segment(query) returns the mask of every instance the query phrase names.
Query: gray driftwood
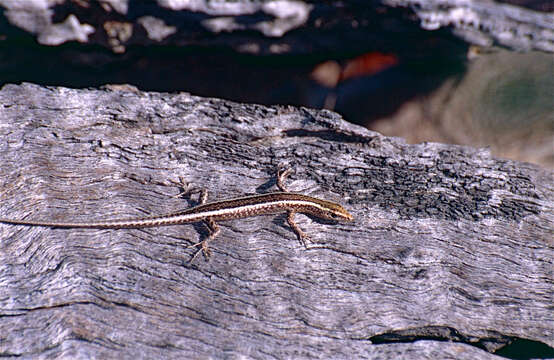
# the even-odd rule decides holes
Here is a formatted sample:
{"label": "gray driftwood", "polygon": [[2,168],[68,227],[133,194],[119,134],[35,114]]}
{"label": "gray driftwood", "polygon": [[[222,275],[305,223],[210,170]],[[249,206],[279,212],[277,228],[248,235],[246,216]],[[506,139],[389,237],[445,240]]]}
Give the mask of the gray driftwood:
{"label": "gray driftwood", "polygon": [[[510,5],[508,1],[495,1],[469,0],[465,1],[449,0],[383,0],[384,4],[411,8],[421,21],[421,26],[428,30],[435,30],[442,27],[449,27],[453,28],[453,33],[470,43],[488,47],[494,44],[498,44],[505,47],[522,51],[537,50],[548,52],[554,52],[554,17],[552,12],[540,12],[518,6]],[[540,2],[524,2],[520,4],[529,6],[536,5],[540,6]],[[552,8],[545,2],[544,7]]]}
{"label": "gray driftwood", "polygon": [[[22,32],[33,34],[39,44],[54,46],[73,41],[106,47],[118,53],[126,52],[130,45],[215,46],[243,53],[268,54],[302,54],[335,53],[373,51],[382,47],[389,48],[390,42],[380,45],[383,37],[390,39],[393,33],[410,31],[399,20],[401,12],[410,18],[417,17],[421,22],[421,27],[431,31],[445,26],[452,28],[454,33],[469,43],[487,46],[498,44],[512,49],[554,52],[554,23],[552,13],[506,4],[506,1],[460,0],[402,0],[322,2],[299,0],[264,1],[256,0],[235,0],[231,2],[207,0],[183,1],[156,0],[152,1],[111,0],[95,1],[58,0],[46,2],[32,1],[0,0],[0,29],[5,37],[18,37]],[[96,64],[106,61],[107,56],[98,56],[88,59]],[[519,3],[540,6],[541,1],[519,1]],[[398,11],[392,7],[404,7],[407,11]],[[545,8],[551,8],[546,0],[542,0]],[[413,41],[412,33],[404,37]],[[84,60],[73,59],[73,63]],[[82,57],[90,56],[85,52]]]}
{"label": "gray driftwood", "polygon": [[280,106],[270,107],[194,97],[187,94],[146,93],[112,86],[101,90],[76,90],[25,85],[6,85],[0,92],[0,217],[80,221],[166,213],[196,204],[195,196],[176,197],[183,186],[207,188],[211,200],[274,190],[276,168],[290,165],[295,171],[288,181],[289,189],[341,202],[354,214],[356,222],[337,225],[298,215],[298,222],[318,247],[304,250],[281,214],[224,222],[220,236],[212,243],[213,258],[187,263],[194,250],[187,247],[207,234],[202,224],[146,229],[99,230],[43,228],[0,224],[0,355],[51,358],[218,358],[287,359],[419,358],[494,359],[493,351],[514,340],[525,339],[554,346],[552,301],[553,217],[553,173],[528,164],[491,158],[486,150],[438,144],[410,145],[346,123],[333,112]]}

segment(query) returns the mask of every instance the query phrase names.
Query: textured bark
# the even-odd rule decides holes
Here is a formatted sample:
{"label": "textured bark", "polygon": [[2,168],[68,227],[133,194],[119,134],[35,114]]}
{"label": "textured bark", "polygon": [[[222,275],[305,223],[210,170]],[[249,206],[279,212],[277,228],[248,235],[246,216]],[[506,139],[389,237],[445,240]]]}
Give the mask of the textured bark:
{"label": "textured bark", "polygon": [[499,358],[490,353],[513,340],[526,339],[554,346],[552,325],[553,173],[528,164],[491,158],[486,150],[429,143],[410,145],[346,123],[333,112],[279,106],[271,107],[200,98],[184,94],[145,93],[123,87],[108,87],[102,90],[76,90],[23,85],[6,85],[0,92],[0,217],[81,221],[165,213],[196,204],[195,196],[171,197],[180,193],[180,182],[207,189],[211,200],[274,190],[276,168],[287,164],[296,170],[287,183],[291,190],[341,202],[357,219],[351,224],[336,224],[298,215],[299,226],[310,235],[317,246],[307,250],[299,244],[282,214],[221,222],[222,232],[212,244],[213,258],[187,262],[194,249],[186,248],[207,234],[202,224],[145,229],[100,230],[43,228],[0,224],[0,354],[4,356],[97,358],[235,358],[430,358],[485,359]]}
{"label": "textured bark", "polygon": [[[20,30],[34,35],[40,44],[55,46],[70,41],[104,46],[118,53],[126,52],[128,45],[154,45],[220,47],[243,53],[268,54],[303,54],[361,52],[370,44],[380,43],[383,37],[390,39],[393,33],[401,33],[400,38],[408,47],[414,39],[399,19],[419,17],[423,29],[435,30],[441,27],[453,27],[455,35],[470,43],[486,46],[497,44],[513,49],[554,52],[552,13],[493,1],[465,0],[402,0],[323,2],[294,0],[268,1],[236,0],[232,2],[203,0],[191,1],[137,1],[123,0],[99,2],[60,0],[44,3],[1,0],[0,29],[11,36],[20,36]],[[541,1],[538,8],[551,9],[549,2]],[[106,61],[105,56],[98,56],[93,61]],[[391,7],[404,7],[407,11],[397,11]]]}
{"label": "textured bark", "polygon": [[[554,52],[554,17],[552,12],[540,12],[508,4],[509,1],[490,1],[470,0],[466,1],[448,0],[383,0],[384,4],[413,8],[421,22],[422,27],[429,30],[435,30],[441,27],[452,27],[455,34],[470,43],[488,47],[494,44],[498,44],[508,48],[520,50],[539,50],[547,52]],[[535,5],[540,8],[551,9],[552,3],[538,1]]]}

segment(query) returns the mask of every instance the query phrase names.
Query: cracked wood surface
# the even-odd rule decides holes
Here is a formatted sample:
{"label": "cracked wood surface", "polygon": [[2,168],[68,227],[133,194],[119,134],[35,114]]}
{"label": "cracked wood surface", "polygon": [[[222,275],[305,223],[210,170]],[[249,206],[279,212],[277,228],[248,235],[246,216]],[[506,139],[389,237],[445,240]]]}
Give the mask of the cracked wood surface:
{"label": "cracked wood surface", "polygon": [[338,225],[299,215],[297,221],[319,247],[305,251],[281,214],[221,222],[222,233],[211,243],[212,259],[186,263],[194,250],[186,248],[207,234],[203,224],[143,229],[100,230],[43,228],[0,224],[0,354],[33,357],[188,358],[421,358],[494,359],[493,351],[518,338],[553,345],[553,174],[533,165],[491,158],[485,150],[431,143],[409,145],[347,123],[333,112],[280,106],[269,107],[175,94],[146,93],[113,86],[98,90],[78,90],[7,84],[0,92],[0,217],[63,221],[95,220],[166,213],[196,204],[195,196],[179,198],[181,183],[206,188],[212,200],[275,190],[276,167],[286,165],[295,168],[287,183],[291,190],[340,202],[356,217],[353,223]]}

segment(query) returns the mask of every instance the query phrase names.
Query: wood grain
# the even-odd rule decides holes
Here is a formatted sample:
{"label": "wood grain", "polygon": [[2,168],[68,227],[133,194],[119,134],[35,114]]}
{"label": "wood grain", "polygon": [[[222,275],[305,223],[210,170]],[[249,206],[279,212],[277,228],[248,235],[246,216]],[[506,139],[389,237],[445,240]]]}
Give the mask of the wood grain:
{"label": "wood grain", "polygon": [[101,230],[63,229],[0,225],[0,355],[51,358],[251,358],[255,359],[364,358],[424,358],[493,359],[495,350],[515,340],[526,339],[553,347],[553,173],[529,164],[491,158],[486,150],[430,143],[410,145],[346,123],[336,113],[283,106],[267,107],[177,94],[52,88],[26,84],[5,86],[0,92],[0,217],[64,221],[92,220],[166,213],[197,204],[194,196],[179,198],[180,182],[209,190],[211,200],[275,190],[275,170],[282,164],[295,168],[287,183],[291,190],[340,202],[356,217],[353,223],[336,225],[299,215],[297,221],[319,247],[306,251],[289,228],[283,214],[223,222],[221,235],[211,244],[213,258],[187,263],[194,250],[186,248],[207,234],[202,224],[146,229]]}

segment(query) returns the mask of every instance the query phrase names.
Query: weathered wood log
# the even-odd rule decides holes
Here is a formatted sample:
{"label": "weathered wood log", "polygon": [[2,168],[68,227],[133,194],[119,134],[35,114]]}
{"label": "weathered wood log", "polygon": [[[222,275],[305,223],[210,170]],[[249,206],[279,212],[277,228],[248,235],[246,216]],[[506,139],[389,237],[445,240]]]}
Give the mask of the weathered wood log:
{"label": "weathered wood log", "polygon": [[[467,42],[487,47],[496,44],[513,49],[529,51],[534,49],[549,52],[554,52],[554,43],[552,35],[554,28],[554,18],[548,9],[552,9],[551,3],[545,2],[520,2],[498,1],[469,1],[461,2],[453,0],[429,0],[424,2],[416,0],[382,0],[385,5],[406,7],[412,9],[420,20],[423,28],[430,30],[435,30],[441,27],[451,27],[454,34],[461,37]],[[513,6],[514,2],[521,6]],[[543,8],[543,11],[535,11]]]}
{"label": "weathered wood log", "polygon": [[[208,1],[169,1],[161,0],[148,2],[128,1],[80,2],[68,0],[58,0],[54,2],[0,1],[0,29],[6,37],[17,37],[24,33],[33,34],[39,44],[55,46],[71,41],[107,47],[118,53],[126,52],[129,45],[207,46],[231,49],[240,53],[271,54],[304,54],[362,52],[365,47],[388,37],[400,31],[404,37],[413,41],[413,37],[405,33],[408,29],[399,23],[400,14],[407,19],[419,19],[423,29],[434,30],[443,27],[451,28],[454,34],[467,42],[487,47],[496,44],[512,49],[554,52],[553,25],[552,6],[546,1],[517,2],[523,6],[509,5],[507,1],[405,0],[318,2],[297,0],[276,2],[236,0],[232,3]],[[87,58],[87,51],[80,55]],[[407,11],[397,11],[404,7]],[[426,45],[418,43],[419,48]],[[104,55],[101,61],[107,61]]]}
{"label": "weathered wood log", "polygon": [[529,164],[491,158],[486,150],[432,143],[410,145],[346,123],[334,112],[280,106],[268,107],[176,94],[146,93],[113,86],[94,91],[21,85],[6,85],[0,92],[0,217],[68,221],[94,220],[166,213],[196,204],[195,196],[175,197],[184,185],[207,188],[211,200],[270,191],[275,187],[275,170],[281,165],[295,168],[287,186],[292,190],[340,202],[356,217],[353,223],[338,225],[299,215],[298,222],[317,246],[307,250],[298,242],[282,214],[221,222],[222,232],[211,244],[213,257],[187,262],[195,249],[187,248],[207,234],[203,224],[143,229],[98,230],[45,228],[0,224],[0,354],[4,356],[93,358],[364,358],[379,357],[483,359],[499,358],[491,353],[514,340],[525,339],[553,346],[553,173]]}

